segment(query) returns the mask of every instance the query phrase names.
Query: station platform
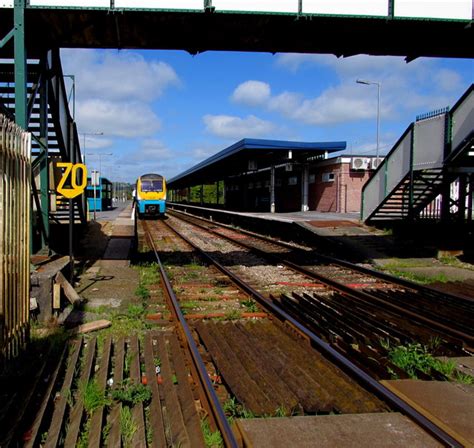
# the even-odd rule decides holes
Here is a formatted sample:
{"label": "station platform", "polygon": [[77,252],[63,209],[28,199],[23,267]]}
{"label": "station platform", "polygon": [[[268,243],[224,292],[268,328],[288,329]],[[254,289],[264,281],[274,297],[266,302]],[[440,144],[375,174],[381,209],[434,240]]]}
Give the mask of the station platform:
{"label": "station platform", "polygon": [[[134,242],[135,228],[135,222],[132,218],[132,205],[131,201],[117,203],[116,208],[101,212],[96,212],[96,220],[101,230],[90,235],[87,244],[92,245],[105,245],[105,249],[99,259],[92,261],[80,278],[78,292],[86,301],[88,307],[93,308],[104,306],[115,308],[120,308],[126,302],[128,297],[133,297],[138,280],[138,272],[130,267],[130,257]],[[68,321],[82,319],[82,316],[76,314]]]}

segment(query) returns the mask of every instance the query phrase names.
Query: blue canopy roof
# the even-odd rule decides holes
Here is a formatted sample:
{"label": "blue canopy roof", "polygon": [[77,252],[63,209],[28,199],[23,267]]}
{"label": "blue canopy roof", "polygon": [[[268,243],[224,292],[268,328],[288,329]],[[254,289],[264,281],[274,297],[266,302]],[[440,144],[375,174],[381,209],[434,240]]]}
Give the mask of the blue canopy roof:
{"label": "blue canopy roof", "polygon": [[[233,163],[236,158],[246,160],[257,157],[268,156],[274,154],[280,157],[289,150],[295,153],[295,159],[299,154],[308,156],[315,155],[319,153],[340,151],[346,149],[346,142],[342,141],[336,142],[305,142],[274,140],[258,139],[251,139],[247,138],[241,140],[208,158],[169,180],[169,185],[178,181],[182,181],[187,177],[195,175],[202,171],[208,171],[212,165],[218,165],[226,164],[226,160],[232,158]],[[272,158],[266,162],[271,164]],[[234,162],[232,167],[236,168]]]}

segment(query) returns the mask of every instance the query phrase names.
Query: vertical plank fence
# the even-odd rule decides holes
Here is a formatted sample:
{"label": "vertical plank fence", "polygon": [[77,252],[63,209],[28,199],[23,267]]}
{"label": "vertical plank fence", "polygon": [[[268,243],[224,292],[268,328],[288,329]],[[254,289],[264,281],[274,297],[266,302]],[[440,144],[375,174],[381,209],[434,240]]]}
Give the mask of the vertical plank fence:
{"label": "vertical plank fence", "polygon": [[30,230],[30,193],[31,171],[31,136],[0,113],[0,365],[3,360],[16,356],[28,337],[29,317],[30,260],[29,256]]}

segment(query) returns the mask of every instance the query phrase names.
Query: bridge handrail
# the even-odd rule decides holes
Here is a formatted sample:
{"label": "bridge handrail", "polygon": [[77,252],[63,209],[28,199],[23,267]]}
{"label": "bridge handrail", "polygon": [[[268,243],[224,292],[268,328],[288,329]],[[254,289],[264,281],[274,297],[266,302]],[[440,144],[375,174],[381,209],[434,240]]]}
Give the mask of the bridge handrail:
{"label": "bridge handrail", "polygon": [[[440,110],[411,124],[400,138],[363,188],[362,193],[361,220],[366,221],[411,171],[419,171],[427,169],[442,168],[446,159],[449,155],[449,149],[454,150],[472,133],[474,120],[474,84],[471,84],[452,109]],[[451,132],[448,131],[451,125]]]}

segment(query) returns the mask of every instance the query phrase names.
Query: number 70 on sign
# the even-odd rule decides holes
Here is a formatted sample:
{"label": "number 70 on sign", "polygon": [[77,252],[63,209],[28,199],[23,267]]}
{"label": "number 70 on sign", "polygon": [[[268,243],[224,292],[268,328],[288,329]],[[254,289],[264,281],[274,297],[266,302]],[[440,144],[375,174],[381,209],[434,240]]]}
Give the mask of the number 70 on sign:
{"label": "number 70 on sign", "polygon": [[[87,168],[84,164],[80,163],[75,164],[68,162],[61,162],[57,163],[57,168],[64,168],[65,170],[57,188],[57,192],[70,199],[82,194],[87,184]],[[71,188],[66,188],[64,185],[69,176],[71,176],[71,183],[70,181]],[[79,177],[80,181],[79,185],[77,182],[78,176],[77,171],[80,169],[81,173]]]}

